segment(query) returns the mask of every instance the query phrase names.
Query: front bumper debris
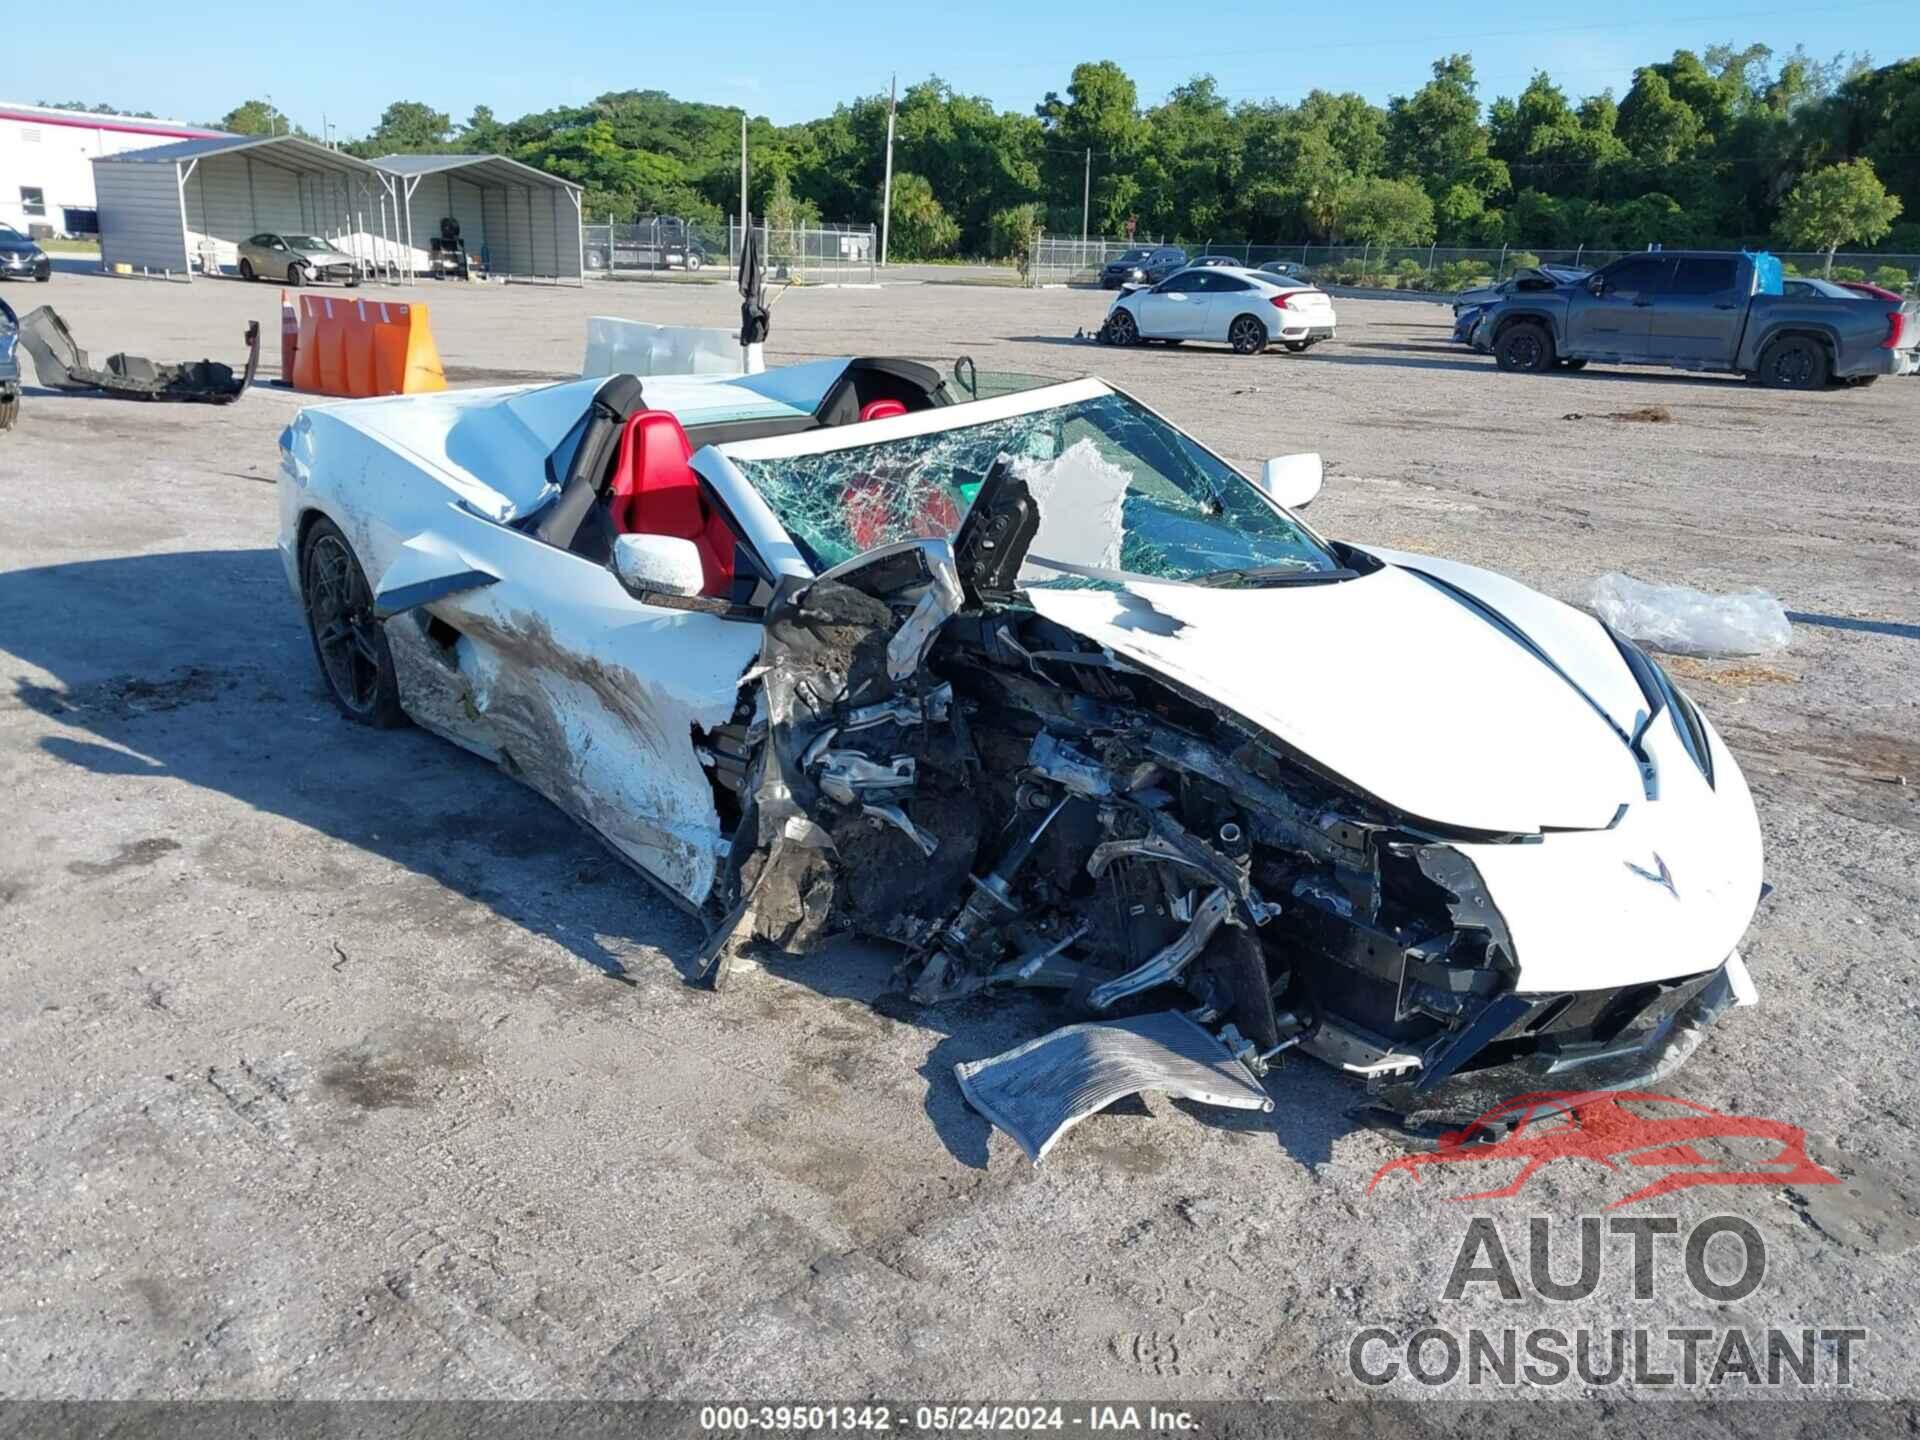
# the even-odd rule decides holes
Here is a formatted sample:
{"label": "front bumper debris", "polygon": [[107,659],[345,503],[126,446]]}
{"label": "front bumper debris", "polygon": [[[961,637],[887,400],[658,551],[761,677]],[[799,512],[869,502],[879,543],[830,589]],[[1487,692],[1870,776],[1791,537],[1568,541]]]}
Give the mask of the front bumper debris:
{"label": "front bumper debris", "polygon": [[965,1098],[980,1113],[1015,1139],[1035,1164],[1041,1163],[1049,1150],[1073,1125],[1123,1098],[1149,1090],[1224,1108],[1270,1112],[1275,1104],[1251,1071],[1211,1034],[1179,1012],[1169,1011],[1121,1020],[1077,1024],[1047,1034],[997,1056],[954,1067]]}
{"label": "front bumper debris", "polygon": [[[1720,968],[1662,988],[1624,1031],[1605,1044],[1556,1045],[1548,1035],[1525,1057],[1479,1069],[1464,1069],[1434,1083],[1412,1070],[1377,1079],[1361,1118],[1414,1140],[1427,1139],[1440,1128],[1456,1128],[1512,1099],[1543,1090],[1590,1091],[1646,1090],[1674,1072],[1690,1057],[1711,1026],[1730,1008],[1755,1003],[1754,986],[1737,951]],[[1524,1015],[1515,1027],[1528,1023]]]}
{"label": "front bumper debris", "polygon": [[62,318],[51,307],[41,306],[21,320],[19,342],[33,358],[42,386],[69,392],[102,392],[122,398],[225,404],[237,399],[253,382],[257,371],[260,343],[258,322],[250,322],[245,335],[249,355],[242,373],[223,363],[206,360],[168,364],[123,354],[111,355],[99,369],[90,364],[87,352],[78,345]]}

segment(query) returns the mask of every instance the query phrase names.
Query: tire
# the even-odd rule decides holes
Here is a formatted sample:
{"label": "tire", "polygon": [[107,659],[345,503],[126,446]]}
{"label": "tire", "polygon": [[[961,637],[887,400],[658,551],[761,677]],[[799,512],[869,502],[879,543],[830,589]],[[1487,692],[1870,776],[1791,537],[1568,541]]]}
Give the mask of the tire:
{"label": "tire", "polygon": [[33,277],[36,283],[49,283],[51,278],[51,272],[44,274],[37,274]]}
{"label": "tire", "polygon": [[1238,354],[1254,355],[1264,352],[1269,342],[1269,333],[1265,325],[1254,315],[1244,314],[1234,318],[1229,325],[1227,335],[1229,345]]}
{"label": "tire", "polygon": [[302,266],[297,262],[289,265],[285,282],[292,288],[299,288],[304,282],[304,271]]}
{"label": "tire", "polygon": [[251,261],[245,258],[241,258],[238,263],[238,272],[241,279],[248,281],[255,281],[257,277]]}
{"label": "tire", "polygon": [[344,282],[345,288],[354,288],[359,286],[361,282],[360,276],[356,273],[350,275]]}
{"label": "tire", "polygon": [[1849,383],[1856,388],[1866,388],[1874,385],[1881,376],[1864,376],[1855,378]]}
{"label": "tire", "polygon": [[1803,336],[1785,336],[1770,342],[1760,356],[1759,383],[1769,388],[1812,390],[1823,389],[1828,380],[1830,368],[1825,347],[1818,341]]}
{"label": "tire", "polygon": [[16,423],[19,411],[19,393],[10,389],[0,395],[0,432],[10,431]]}
{"label": "tire", "polygon": [[1283,342],[1285,348],[1288,352],[1296,354],[1304,353],[1309,349],[1312,342],[1302,340],[1300,341],[1289,341]]}
{"label": "tire", "polygon": [[406,724],[392,658],[382,624],[372,615],[372,593],[363,570],[341,530],[323,517],[314,523],[302,544],[300,559],[301,592],[316,660],[335,704],[351,722],[384,730]]}
{"label": "tire", "polygon": [[704,258],[697,254],[690,254],[686,258],[685,268],[690,272],[697,272],[704,266]]}
{"label": "tire", "polygon": [[1571,372],[1577,372],[1583,370],[1589,362],[1583,358],[1577,359],[1567,359],[1560,362],[1565,369]]}
{"label": "tire", "polygon": [[1496,361],[1502,370],[1518,373],[1536,373],[1552,369],[1556,361],[1552,337],[1543,326],[1532,322],[1514,323],[1501,334],[1494,347]]}
{"label": "tire", "polygon": [[1125,347],[1140,344],[1141,338],[1137,320],[1130,311],[1124,308],[1116,308],[1108,318],[1105,328],[1113,345]]}

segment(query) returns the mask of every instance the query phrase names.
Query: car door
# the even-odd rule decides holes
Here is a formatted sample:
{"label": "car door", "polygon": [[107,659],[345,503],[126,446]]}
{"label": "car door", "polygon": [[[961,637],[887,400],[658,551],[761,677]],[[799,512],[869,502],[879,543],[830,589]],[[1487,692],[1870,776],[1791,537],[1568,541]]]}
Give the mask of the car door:
{"label": "car door", "polygon": [[1650,312],[1648,358],[1682,366],[1730,364],[1746,317],[1747,298],[1737,291],[1742,271],[1737,257],[1729,256],[1678,257],[1673,273],[1666,279]]}
{"label": "car door", "polygon": [[1206,292],[1205,322],[1200,334],[1205,338],[1224,342],[1228,335],[1228,328],[1235,317],[1244,313],[1255,313],[1271,331],[1278,328],[1271,318],[1273,313],[1267,303],[1265,294],[1238,277],[1210,270],[1205,278]]}
{"label": "car door", "polygon": [[1577,292],[1571,308],[1568,328],[1573,350],[1607,353],[1628,359],[1645,359],[1651,324],[1651,311],[1674,262],[1669,257],[1655,253],[1627,257],[1598,272]]}
{"label": "car door", "polygon": [[1578,356],[1596,356],[1635,360],[1647,359],[1653,304],[1674,261],[1657,253],[1627,257],[1598,272],[1569,302],[1566,352]]}
{"label": "car door", "polygon": [[1136,304],[1142,334],[1153,339],[1181,339],[1194,337],[1204,322],[1205,294],[1198,288],[1205,271],[1183,270],[1170,276],[1141,295]]}
{"label": "car door", "polygon": [[389,621],[388,634],[407,709],[417,720],[494,760],[603,838],[621,855],[693,904],[703,902],[715,881],[724,838],[700,736],[733,719],[742,674],[760,655],[762,626],[753,618],[643,601],[628,593],[608,566],[452,506],[441,532],[467,568],[499,576],[496,582],[450,595]]}

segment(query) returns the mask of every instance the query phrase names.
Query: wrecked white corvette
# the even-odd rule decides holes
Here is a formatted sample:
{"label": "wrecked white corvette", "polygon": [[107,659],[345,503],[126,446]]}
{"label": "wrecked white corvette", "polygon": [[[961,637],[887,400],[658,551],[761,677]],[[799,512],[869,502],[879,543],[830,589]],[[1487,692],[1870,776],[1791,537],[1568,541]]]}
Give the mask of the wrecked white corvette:
{"label": "wrecked white corvette", "polygon": [[1743,776],[1713,729],[1648,657],[1589,617],[1491,572],[1322,539],[1274,498],[1304,503],[1319,481],[1275,461],[1257,485],[1140,403],[1096,379],[1012,389],[900,360],[823,361],[744,377],[615,378],[312,406],[282,436],[280,548],[332,693],[349,717],[378,726],[411,718],[522,777],[708,923],[714,974],[736,938],[801,952],[846,929],[900,941],[913,996],[925,1004],[1012,986],[1059,990],[1083,1022],[959,1073],[970,1100],[1038,1158],[1070,1124],[1124,1094],[1152,1087],[1227,1106],[1269,1106],[1257,1076],[1290,1047],[1367,1079],[1371,1112],[1416,1135],[1523,1092],[1643,1086],[1685,1060],[1707,1024],[1754,992],[1735,948],[1762,894],[1759,828]]}

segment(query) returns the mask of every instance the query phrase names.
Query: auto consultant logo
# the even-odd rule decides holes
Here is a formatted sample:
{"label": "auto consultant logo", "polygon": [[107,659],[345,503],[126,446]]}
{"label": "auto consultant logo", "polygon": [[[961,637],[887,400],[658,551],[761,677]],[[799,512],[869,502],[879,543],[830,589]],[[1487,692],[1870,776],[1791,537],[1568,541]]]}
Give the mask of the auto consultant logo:
{"label": "auto consultant logo", "polygon": [[1560,1160],[1588,1161],[1633,1178],[1650,1171],[1662,1172],[1606,1207],[1613,1210],[1695,1187],[1758,1185],[1805,1187],[1840,1183],[1837,1177],[1808,1157],[1804,1128],[1764,1117],[1724,1114],[1690,1101],[1643,1092],[1544,1092],[1518,1097],[1488,1111],[1460,1130],[1446,1133],[1433,1150],[1401,1156],[1379,1167],[1367,1188],[1370,1195],[1390,1176],[1403,1172],[1417,1182],[1432,1167],[1484,1167],[1489,1178],[1516,1164],[1518,1170],[1498,1186],[1448,1198],[1454,1201],[1480,1201],[1516,1196],[1546,1166]]}
{"label": "auto consultant logo", "polygon": [[[1369,1388],[1587,1387],[1846,1388],[1867,1329],[1851,1324],[1803,1324],[1796,1304],[1793,1326],[1755,1324],[1747,1318],[1768,1274],[1767,1242],[1757,1225],[1737,1215],[1711,1215],[1687,1227],[1678,1216],[1641,1213],[1631,1216],[1472,1216],[1439,1299],[1468,1320],[1447,1324],[1364,1326],[1349,1337],[1348,1372]],[[1727,1114],[1673,1096],[1624,1092],[1539,1092],[1496,1106],[1425,1152],[1397,1157],[1374,1172],[1368,1192],[1391,1191],[1401,1174],[1417,1184],[1434,1171],[1475,1177],[1473,1191],[1446,1199],[1482,1202],[1519,1196],[1540,1172],[1557,1161],[1587,1161],[1626,1193],[1605,1206],[1612,1211],[1696,1188],[1762,1185],[1799,1188],[1841,1183],[1809,1156],[1804,1128],[1770,1118]],[[1511,1305],[1558,1324],[1486,1323],[1486,1315],[1512,1315]],[[1719,1324],[1676,1324],[1689,1311]],[[1585,1302],[1584,1313],[1552,1310]],[[1508,1238],[1502,1223],[1526,1229]]]}
{"label": "auto consultant logo", "polygon": [[[1602,1323],[1598,1313],[1557,1324],[1366,1325],[1351,1332],[1347,1354],[1349,1376],[1370,1389],[1399,1385],[1475,1390],[1484,1387],[1739,1387],[1745,1389],[1843,1389],[1852,1386],[1858,1351],[1870,1338],[1866,1327],[1849,1324],[1673,1324],[1668,1318],[1676,1309],[1699,1308],[1718,1321],[1759,1291],[1768,1273],[1767,1243],[1757,1227],[1740,1216],[1712,1215],[1685,1231],[1674,1216],[1528,1218],[1525,1238],[1508,1240],[1492,1216],[1475,1215],[1462,1240],[1441,1297],[1447,1305],[1489,1301],[1525,1307],[1531,1315],[1556,1318],[1551,1307],[1593,1300],[1623,1259],[1632,1302],[1661,1301],[1658,1323]],[[1569,1227],[1577,1227],[1577,1266],[1565,1264]]]}

